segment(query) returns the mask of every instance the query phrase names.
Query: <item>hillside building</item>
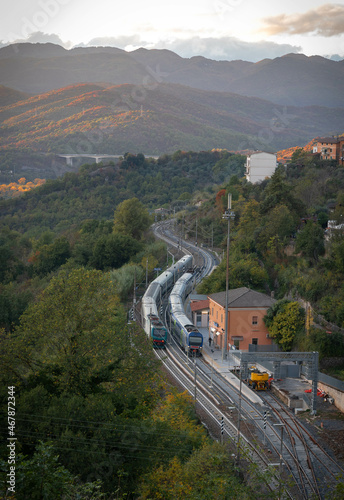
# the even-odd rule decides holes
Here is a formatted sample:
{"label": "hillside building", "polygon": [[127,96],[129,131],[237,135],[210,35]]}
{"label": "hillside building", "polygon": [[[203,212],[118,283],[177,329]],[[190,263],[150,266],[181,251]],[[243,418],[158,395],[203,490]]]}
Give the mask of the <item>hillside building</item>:
{"label": "hillside building", "polygon": [[[254,291],[246,287],[234,289],[228,291],[228,349],[232,349],[249,350],[249,344],[260,345],[271,345],[273,342],[269,336],[269,332],[263,320],[269,308],[274,304],[276,300],[265,294]],[[209,335],[213,338],[214,345],[222,349],[225,341],[225,328],[226,292],[220,292],[209,295]]]}
{"label": "hillside building", "polygon": [[276,154],[263,152],[255,152],[247,156],[245,178],[250,182],[254,184],[272,176],[277,166],[277,158]]}
{"label": "hillside building", "polygon": [[337,161],[340,165],[344,165],[344,137],[317,137],[316,142],[313,148],[313,153],[319,153],[322,160],[333,160]]}

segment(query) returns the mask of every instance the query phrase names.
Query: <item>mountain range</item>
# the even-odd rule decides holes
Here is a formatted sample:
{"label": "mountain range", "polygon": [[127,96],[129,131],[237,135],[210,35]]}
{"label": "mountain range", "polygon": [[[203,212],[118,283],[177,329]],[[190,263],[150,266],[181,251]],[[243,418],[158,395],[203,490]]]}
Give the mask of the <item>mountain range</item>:
{"label": "mountain range", "polygon": [[334,61],[318,56],[307,57],[301,54],[290,54],[273,59],[265,59],[255,63],[244,61],[216,61],[202,57],[183,58],[169,50],[149,50],[141,48],[130,52],[111,47],[100,47],[76,48],[68,50],[52,43],[42,44],[19,43],[0,48],[0,84],[20,91],[36,94],[78,83],[88,83],[105,82],[117,85],[127,83],[139,85],[167,82],[184,85],[204,90],[239,93],[237,94],[265,99],[278,104],[301,106],[317,105],[331,107],[344,107],[344,60]]}
{"label": "mountain range", "polygon": [[127,152],[159,155],[174,152],[180,149],[198,151],[218,148],[239,151],[248,149],[274,151],[294,146],[302,146],[318,135],[340,135],[344,129],[344,94],[343,90],[344,62],[293,54],[257,63],[241,61],[214,61],[199,57],[184,59],[170,51],[139,49],[130,53],[112,47],[65,49],[55,44],[19,44],[0,48],[0,166],[11,169],[9,160],[2,160],[8,151],[30,150],[47,153],[94,153],[123,154]]}

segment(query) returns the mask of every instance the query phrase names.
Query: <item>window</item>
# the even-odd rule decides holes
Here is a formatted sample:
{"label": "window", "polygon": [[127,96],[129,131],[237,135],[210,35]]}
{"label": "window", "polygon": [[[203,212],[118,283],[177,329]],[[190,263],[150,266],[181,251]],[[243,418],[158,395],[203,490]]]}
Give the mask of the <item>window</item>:
{"label": "window", "polygon": [[258,316],[252,316],[252,325],[258,325]]}
{"label": "window", "polygon": [[254,345],[258,345],[258,338],[252,338],[252,342],[250,342]]}
{"label": "window", "polygon": [[223,323],[223,314],[221,314],[221,323]]}
{"label": "window", "polygon": [[218,311],[216,311],[216,319],[218,319]]}
{"label": "window", "polygon": [[235,339],[233,342],[235,349],[239,350],[239,347],[240,341]]}

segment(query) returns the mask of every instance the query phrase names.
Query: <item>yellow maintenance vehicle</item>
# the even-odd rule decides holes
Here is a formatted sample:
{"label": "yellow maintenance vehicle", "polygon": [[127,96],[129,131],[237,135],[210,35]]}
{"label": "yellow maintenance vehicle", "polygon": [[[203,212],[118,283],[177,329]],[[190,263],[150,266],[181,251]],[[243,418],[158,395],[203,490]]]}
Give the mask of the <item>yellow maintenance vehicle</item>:
{"label": "yellow maintenance vehicle", "polygon": [[266,372],[261,372],[256,368],[252,368],[254,369],[250,369],[249,378],[248,383],[249,381],[249,386],[251,386],[253,390],[264,390],[268,389],[269,374]]}

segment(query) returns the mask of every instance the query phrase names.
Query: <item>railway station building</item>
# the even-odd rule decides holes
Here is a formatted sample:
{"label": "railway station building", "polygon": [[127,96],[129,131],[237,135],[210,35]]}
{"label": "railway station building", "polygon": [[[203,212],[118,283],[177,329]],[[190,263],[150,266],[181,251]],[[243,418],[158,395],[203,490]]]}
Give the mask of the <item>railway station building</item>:
{"label": "railway station building", "polygon": [[[268,346],[273,344],[273,340],[269,337],[269,332],[265,324],[263,319],[269,309],[275,301],[271,296],[252,290],[246,287],[234,289],[228,291],[228,349],[248,350],[250,344],[262,346]],[[209,334],[213,340],[213,345],[222,349],[225,338],[226,291],[208,295],[209,303]]]}

